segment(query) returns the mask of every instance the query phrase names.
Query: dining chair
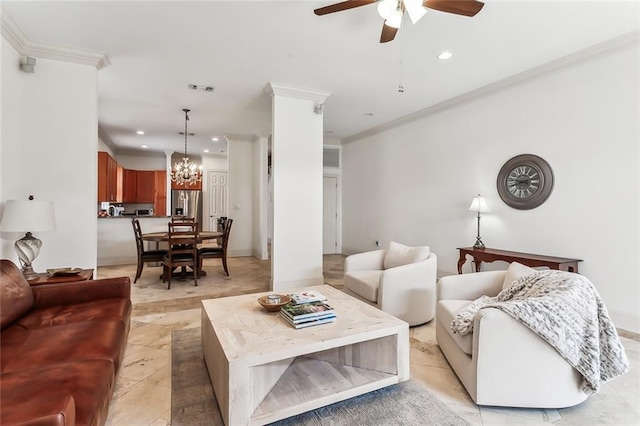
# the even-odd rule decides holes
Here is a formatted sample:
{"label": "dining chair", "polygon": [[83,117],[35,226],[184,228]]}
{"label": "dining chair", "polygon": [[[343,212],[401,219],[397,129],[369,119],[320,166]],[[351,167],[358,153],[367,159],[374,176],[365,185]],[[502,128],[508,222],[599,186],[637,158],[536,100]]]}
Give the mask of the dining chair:
{"label": "dining chair", "polygon": [[187,267],[191,267],[195,285],[197,286],[198,270],[198,251],[197,247],[198,235],[198,222],[188,223],[182,223],[168,223],[168,238],[169,248],[168,252],[163,258],[163,282],[168,282],[168,289],[170,289],[174,269],[180,267],[185,271]]}
{"label": "dining chair", "polygon": [[227,276],[229,275],[227,264],[227,248],[233,219],[226,219],[224,225],[221,245],[210,247],[204,247],[198,250],[198,263],[199,261],[198,271],[202,271],[202,267],[204,258],[221,258],[224,270]]}
{"label": "dining chair", "polygon": [[168,251],[164,249],[148,250],[144,250],[144,242],[142,238],[142,233],[140,223],[138,219],[132,219],[132,223],[135,239],[137,251],[137,269],[134,281],[135,284],[138,278],[140,277],[145,263],[156,262],[162,262]]}
{"label": "dining chair", "polygon": [[171,222],[174,223],[191,223],[195,222],[195,217],[174,216],[173,216],[171,218]]}

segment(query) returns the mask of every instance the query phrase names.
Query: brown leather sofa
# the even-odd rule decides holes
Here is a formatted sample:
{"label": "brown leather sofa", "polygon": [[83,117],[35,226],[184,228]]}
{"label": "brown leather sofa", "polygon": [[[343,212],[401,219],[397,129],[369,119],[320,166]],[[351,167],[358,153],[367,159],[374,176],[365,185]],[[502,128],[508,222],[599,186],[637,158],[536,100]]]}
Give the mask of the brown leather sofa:
{"label": "brown leather sofa", "polygon": [[15,264],[2,258],[0,265],[0,424],[4,426],[15,425],[105,425],[109,405],[125,350],[131,315],[130,282],[129,277],[48,284],[30,287]]}

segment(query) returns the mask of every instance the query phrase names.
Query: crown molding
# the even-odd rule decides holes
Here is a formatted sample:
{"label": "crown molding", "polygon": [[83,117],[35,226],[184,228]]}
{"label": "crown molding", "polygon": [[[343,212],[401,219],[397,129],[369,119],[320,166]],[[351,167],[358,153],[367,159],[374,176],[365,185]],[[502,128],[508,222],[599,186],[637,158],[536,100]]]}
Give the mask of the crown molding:
{"label": "crown molding", "polygon": [[342,139],[341,143],[348,143],[386,131],[432,115],[441,111],[488,96],[517,84],[533,80],[552,73],[566,69],[576,64],[583,63],[617,51],[638,45],[640,41],[640,30],[634,31],[584,49],[579,51],[498,81],[431,106],[408,115]]}
{"label": "crown molding", "polygon": [[273,97],[278,96],[282,96],[318,102],[324,102],[328,96],[330,96],[331,92],[313,89],[299,87],[278,83],[270,82],[265,87],[264,91]]}
{"label": "crown molding", "polygon": [[98,127],[98,136],[99,138],[105,145],[111,149],[113,153],[117,153],[118,150],[114,142],[102,128],[99,124]]}
{"label": "crown molding", "polygon": [[60,46],[44,43],[31,41],[10,16],[5,9],[0,6],[0,33],[16,50],[21,56],[30,56],[38,58],[55,60],[85,65],[95,66],[99,70],[111,64],[106,53],[94,50]]}

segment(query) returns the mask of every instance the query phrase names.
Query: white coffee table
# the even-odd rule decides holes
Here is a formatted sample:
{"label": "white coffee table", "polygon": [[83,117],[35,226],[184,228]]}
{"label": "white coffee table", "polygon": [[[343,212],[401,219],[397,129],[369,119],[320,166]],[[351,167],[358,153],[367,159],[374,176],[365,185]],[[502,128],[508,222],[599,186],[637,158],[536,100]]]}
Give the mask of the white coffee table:
{"label": "white coffee table", "polygon": [[224,422],[228,425],[261,425],[292,416],[410,379],[409,356],[410,348],[408,324],[327,285],[305,288],[322,292],[336,311],[336,322],[295,330],[276,314],[265,311],[257,302],[257,298],[270,293],[260,293],[202,301],[202,345],[204,357]]}

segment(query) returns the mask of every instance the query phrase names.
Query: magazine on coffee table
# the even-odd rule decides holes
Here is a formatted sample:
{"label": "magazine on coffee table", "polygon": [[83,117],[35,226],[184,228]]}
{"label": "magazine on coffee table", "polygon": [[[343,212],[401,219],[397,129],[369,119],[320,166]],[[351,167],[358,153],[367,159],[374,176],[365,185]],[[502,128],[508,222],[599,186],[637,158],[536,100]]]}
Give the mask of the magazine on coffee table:
{"label": "magazine on coffee table", "polygon": [[293,320],[323,316],[329,313],[334,313],[334,309],[329,305],[321,301],[312,302],[303,304],[294,304],[290,303],[281,307],[281,312]]}
{"label": "magazine on coffee table", "polygon": [[297,329],[328,323],[336,321],[336,316],[333,314],[326,315],[319,317],[306,318],[301,320],[293,320],[282,311],[281,311],[280,315],[288,324]]}
{"label": "magazine on coffee table", "polygon": [[325,296],[319,292],[315,291],[303,291],[305,292],[291,293],[289,295],[292,299],[292,304],[304,304],[319,301],[325,302],[327,299]]}

